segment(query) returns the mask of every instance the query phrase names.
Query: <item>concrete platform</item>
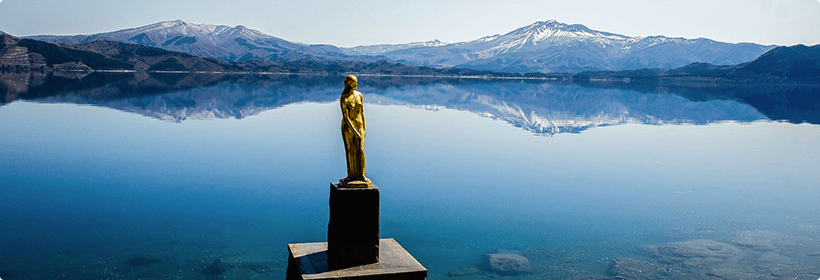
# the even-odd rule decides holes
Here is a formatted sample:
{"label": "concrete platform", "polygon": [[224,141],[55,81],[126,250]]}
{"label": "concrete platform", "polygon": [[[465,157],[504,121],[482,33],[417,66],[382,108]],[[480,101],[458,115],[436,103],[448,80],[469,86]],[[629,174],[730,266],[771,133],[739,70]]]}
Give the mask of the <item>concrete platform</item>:
{"label": "concrete platform", "polygon": [[327,242],[310,243],[288,244],[288,248],[290,253],[288,266],[287,279],[406,279],[425,279],[428,271],[392,238],[379,239],[380,244],[379,248],[380,262],[335,270],[328,270],[327,251]]}

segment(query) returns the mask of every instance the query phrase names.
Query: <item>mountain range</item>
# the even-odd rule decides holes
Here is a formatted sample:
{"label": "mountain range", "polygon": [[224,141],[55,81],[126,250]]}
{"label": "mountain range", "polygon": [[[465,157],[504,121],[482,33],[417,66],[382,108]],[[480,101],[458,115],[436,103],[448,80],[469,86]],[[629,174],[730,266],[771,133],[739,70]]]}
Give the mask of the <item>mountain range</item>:
{"label": "mountain range", "polygon": [[100,40],[105,40],[136,44],[226,61],[234,62],[258,59],[279,62],[295,61],[304,59],[371,62],[384,59],[409,65],[439,67],[457,67],[477,70],[500,71],[523,73],[534,72],[548,73],[567,72],[631,70],[645,68],[670,68],[681,67],[694,62],[702,62],[717,65],[733,65],[747,62],[776,47],[749,43],[732,44],[702,38],[696,39],[672,38],[663,36],[633,37],[594,30],[579,24],[569,25],[552,20],[533,23],[507,33],[489,36],[466,42],[444,43],[437,40],[404,44],[388,44],[345,48],[322,44],[307,44],[288,41],[242,26],[231,27],[222,25],[194,24],[178,20],[157,23],[141,27],[91,35],[58,36],[46,35],[26,37],[31,39],[64,44],[78,44]]}
{"label": "mountain range", "polygon": [[714,65],[706,63],[693,63],[680,68],[668,69],[661,69],[657,68],[649,69],[614,71],[601,71],[577,73],[571,77],[575,80],[633,80],[640,79],[644,80],[671,79],[691,81],[717,81],[740,82],[769,83],[820,83],[820,45],[810,46],[796,45],[787,47],[785,46],[774,48],[752,61],[735,65]]}
{"label": "mountain range", "polygon": [[266,73],[332,75],[345,75],[349,73],[380,75],[472,76],[482,76],[491,75],[495,77],[522,76],[518,74],[491,72],[459,68],[435,68],[423,66],[414,66],[380,60],[371,62],[355,61],[319,60],[306,58],[301,60],[280,62],[254,59],[237,62],[227,62],[211,58],[198,57],[187,53],[171,51],[142,45],[103,40],[98,40],[75,44],[59,44],[26,38],[22,39],[3,33],[0,37],[0,72],[38,71],[42,72],[89,71],[102,70],[110,72],[121,71],[155,72],[159,71],[225,73]]}
{"label": "mountain range", "polygon": [[701,62],[719,65],[732,65],[750,61],[774,47],[748,43],[732,44],[701,38],[697,39],[671,38],[663,36],[633,37],[594,30],[580,24],[570,25],[551,20],[536,23],[517,29],[502,35],[489,36],[466,42],[442,45],[413,47],[385,52],[380,54],[391,60],[409,64],[442,67],[461,67],[482,70],[517,72],[540,72],[544,73],[619,70],[631,70],[645,68],[676,68],[695,62]]}
{"label": "mountain range", "polygon": [[170,51],[154,47],[103,40],[98,40],[76,44],[60,44],[28,39],[22,39],[3,33],[0,37],[0,71],[60,71],[65,70],[150,71],[254,73],[305,73],[327,75],[346,75],[351,72],[360,75],[398,75],[497,78],[530,78],[560,80],[616,81],[671,79],[681,82],[803,83],[820,84],[820,45],[810,47],[802,45],[774,48],[752,61],[733,65],[719,65],[697,62],[678,68],[644,68],[636,70],[606,71],[587,71],[579,73],[515,73],[459,68],[444,68],[410,65],[382,60],[371,62],[304,59],[295,61],[277,62],[266,60],[254,59],[237,62],[229,62],[195,56],[187,53]]}
{"label": "mountain range", "polygon": [[243,26],[230,27],[222,25],[196,24],[176,20],[157,23],[140,27],[90,35],[58,36],[30,36],[25,38],[64,44],[78,44],[100,40],[113,41],[160,48],[171,51],[188,53],[197,56],[218,59],[224,61],[242,61],[252,59],[260,59],[274,61],[294,61],[309,58],[322,60],[333,59],[353,59],[362,60],[368,57],[344,54],[339,48],[329,45],[314,45],[292,42],[265,34],[259,31],[247,28]]}

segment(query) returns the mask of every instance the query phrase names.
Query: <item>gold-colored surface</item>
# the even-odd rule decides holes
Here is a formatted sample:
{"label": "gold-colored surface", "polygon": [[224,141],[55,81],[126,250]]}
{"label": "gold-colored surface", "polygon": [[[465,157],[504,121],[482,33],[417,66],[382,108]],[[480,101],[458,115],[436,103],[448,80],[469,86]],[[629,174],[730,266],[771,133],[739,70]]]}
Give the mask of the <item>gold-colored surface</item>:
{"label": "gold-colored surface", "polygon": [[346,153],[347,171],[347,177],[339,180],[340,185],[344,187],[368,187],[372,186],[372,182],[365,176],[365,156],[364,151],[365,123],[363,107],[363,97],[361,93],[357,91],[357,77],[350,75],[344,79],[345,89],[341,95],[340,102],[342,116],[341,131]]}

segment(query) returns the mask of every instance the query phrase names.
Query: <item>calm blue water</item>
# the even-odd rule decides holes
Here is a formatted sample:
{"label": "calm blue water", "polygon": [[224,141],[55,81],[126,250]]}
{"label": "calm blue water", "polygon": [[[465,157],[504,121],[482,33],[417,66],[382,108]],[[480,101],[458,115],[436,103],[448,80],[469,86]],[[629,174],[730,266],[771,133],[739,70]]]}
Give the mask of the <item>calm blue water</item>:
{"label": "calm blue water", "polygon": [[[611,259],[621,257],[653,261],[635,251],[639,246],[697,239],[719,239],[739,231],[765,229],[803,238],[820,232],[820,126],[773,121],[744,102],[727,100],[695,101],[675,95],[557,85],[491,84],[441,84],[359,89],[366,95],[367,141],[367,174],[381,189],[381,237],[395,238],[429,270],[429,279],[445,279],[452,270],[475,267],[485,253],[498,249],[550,252],[545,259],[531,259],[535,274],[524,277],[559,278],[582,275],[606,275]],[[11,103],[0,107],[0,275],[4,279],[209,279],[201,269],[216,259],[233,266],[218,279],[284,278],[287,261],[286,244],[326,241],[328,183],[345,176],[345,165],[336,88],[301,88],[282,85],[259,87],[221,84],[160,95],[99,101],[75,96],[60,96]],[[313,98],[269,101],[270,93],[313,92]],[[164,100],[195,99],[194,106],[174,107]],[[820,260],[809,253],[802,261],[820,271]],[[227,111],[220,102],[250,113],[218,115]],[[244,103],[237,101],[240,94],[264,96]],[[820,252],[819,244],[799,244],[808,252]],[[167,120],[160,120],[155,105],[161,103]],[[133,264],[135,256],[154,260],[146,264]],[[269,100],[255,111],[245,105]],[[220,91],[234,99],[228,103],[220,101]]]}

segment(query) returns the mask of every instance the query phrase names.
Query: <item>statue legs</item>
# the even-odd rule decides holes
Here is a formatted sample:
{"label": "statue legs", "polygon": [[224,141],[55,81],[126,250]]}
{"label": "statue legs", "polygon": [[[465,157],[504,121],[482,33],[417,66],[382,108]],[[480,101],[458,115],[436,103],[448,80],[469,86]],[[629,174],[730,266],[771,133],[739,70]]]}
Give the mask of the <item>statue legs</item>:
{"label": "statue legs", "polygon": [[[370,180],[365,177],[365,164],[364,143],[363,139],[359,139],[358,137],[344,137],[345,150],[347,151],[346,156],[348,177],[341,180],[342,183],[359,181],[365,183],[368,187],[370,184]],[[351,135],[349,134],[343,134],[344,135]]]}

